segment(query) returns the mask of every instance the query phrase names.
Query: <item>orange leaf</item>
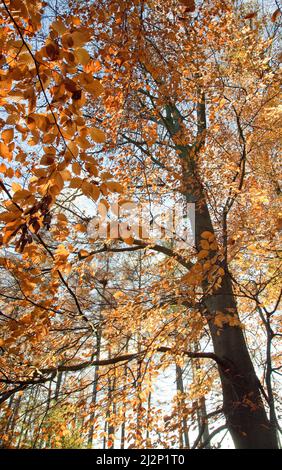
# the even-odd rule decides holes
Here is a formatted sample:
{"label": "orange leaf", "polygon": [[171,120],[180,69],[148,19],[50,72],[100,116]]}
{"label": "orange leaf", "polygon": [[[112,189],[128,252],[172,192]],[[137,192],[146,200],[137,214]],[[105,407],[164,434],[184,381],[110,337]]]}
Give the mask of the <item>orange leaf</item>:
{"label": "orange leaf", "polygon": [[89,133],[91,137],[94,141],[98,143],[102,143],[105,141],[106,137],[105,133],[101,130],[95,127],[89,129]]}
{"label": "orange leaf", "polygon": [[281,13],[280,9],[278,9],[280,8],[276,9],[272,15],[271,20],[273,22],[275,22]]}

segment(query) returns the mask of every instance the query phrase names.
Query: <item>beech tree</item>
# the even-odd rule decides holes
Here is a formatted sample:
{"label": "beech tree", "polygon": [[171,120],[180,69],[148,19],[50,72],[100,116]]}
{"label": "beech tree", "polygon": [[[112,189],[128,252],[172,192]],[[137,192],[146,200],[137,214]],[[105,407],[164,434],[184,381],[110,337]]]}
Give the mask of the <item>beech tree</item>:
{"label": "beech tree", "polygon": [[[172,0],[105,0],[57,2],[2,0],[0,8],[1,120],[1,222],[2,226],[0,294],[2,331],[0,365],[2,446],[7,447],[90,447],[102,442],[103,447],[164,447],[211,448],[214,437],[226,429],[238,449],[279,448],[278,379],[281,368],[277,351],[281,334],[279,233],[281,229],[279,171],[279,144],[280,130],[278,29],[281,13],[275,2],[263,9],[259,2]],[[193,243],[183,243],[178,232],[168,233],[162,225],[159,240],[144,232],[140,224],[126,218],[132,203],[149,209],[149,228],[155,222],[151,207],[192,206],[195,213]],[[170,415],[154,401],[160,376],[170,370],[167,379],[174,386]],[[95,230],[104,224],[104,233]]]}

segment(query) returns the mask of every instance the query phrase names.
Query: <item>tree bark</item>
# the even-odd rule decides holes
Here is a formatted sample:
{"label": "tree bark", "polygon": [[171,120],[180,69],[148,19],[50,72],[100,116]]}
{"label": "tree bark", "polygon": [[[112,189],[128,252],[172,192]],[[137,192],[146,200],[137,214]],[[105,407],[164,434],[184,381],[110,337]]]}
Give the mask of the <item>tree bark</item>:
{"label": "tree bark", "polygon": [[[220,366],[219,371],[223,394],[223,407],[228,429],[234,442],[235,447],[239,449],[271,449],[278,448],[276,434],[268,419],[261,396],[260,383],[256,375],[248,350],[241,326],[232,326],[226,322],[220,328],[215,324],[214,320],[217,313],[232,315],[238,319],[237,307],[228,270],[224,265],[225,271],[220,287],[214,292],[205,295],[208,286],[204,280],[202,287],[204,295],[205,315],[207,319],[212,339],[215,354],[226,363],[226,367]],[[202,232],[208,231],[214,234],[214,230],[209,211],[204,194],[199,182],[195,179],[193,191],[195,197],[195,241],[197,250],[201,250],[200,242]],[[187,200],[191,202],[191,189],[190,184],[187,193]],[[210,254],[214,256],[215,252]]]}
{"label": "tree bark", "polygon": [[[273,449],[278,448],[277,435],[267,416],[261,396],[261,386],[255,372],[241,327],[231,325],[225,321],[220,329],[214,322],[215,316],[219,312],[227,318],[232,314],[239,324],[238,312],[235,298],[233,293],[232,284],[226,261],[220,263],[225,271],[219,289],[211,291],[206,280],[202,281],[203,299],[204,306],[203,313],[207,320],[211,335],[215,354],[227,365],[219,367],[223,396],[223,407],[228,429],[234,442],[235,447],[239,449]],[[201,241],[203,231],[211,232],[215,237],[215,233],[197,165],[197,158],[200,153],[205,142],[206,126],[206,111],[204,94],[199,89],[199,98],[197,106],[197,136],[193,145],[180,145],[179,142],[184,141],[183,128],[181,124],[182,117],[174,103],[169,105],[169,112],[163,121],[175,145],[182,168],[183,193],[187,202],[195,204],[195,245],[198,252],[202,250]],[[206,261],[220,254],[218,250],[210,251]]]}
{"label": "tree bark", "polygon": [[[89,421],[90,421],[90,425],[88,433],[88,445],[91,449],[92,448],[93,440],[94,428],[95,412],[95,408],[97,400],[98,391],[97,388],[99,377],[99,365],[96,365],[94,375],[92,389],[92,394],[91,405],[93,409],[91,410]],[[100,357],[101,341],[102,331],[100,327],[97,332],[97,342],[96,353],[97,359],[98,361]]]}
{"label": "tree bark", "polygon": [[[205,396],[203,396],[198,400],[196,402],[196,409],[198,424],[199,433],[201,433],[201,434],[200,444],[203,445],[206,441],[207,443],[207,448],[210,448],[209,433],[209,428],[206,407],[206,401]],[[195,373],[200,367],[199,359],[195,359],[192,363],[192,367],[193,379],[195,375]],[[195,352],[199,352],[199,344],[197,341],[195,344]]]}

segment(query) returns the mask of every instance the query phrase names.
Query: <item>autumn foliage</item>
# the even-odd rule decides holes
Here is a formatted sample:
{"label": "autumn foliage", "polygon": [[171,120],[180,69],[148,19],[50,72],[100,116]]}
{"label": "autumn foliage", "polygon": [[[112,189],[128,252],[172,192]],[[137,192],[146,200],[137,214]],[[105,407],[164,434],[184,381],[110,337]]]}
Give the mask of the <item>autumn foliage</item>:
{"label": "autumn foliage", "polygon": [[[281,319],[280,302],[281,251],[278,238],[281,231],[279,157],[281,137],[281,106],[279,102],[279,53],[278,32],[282,14],[274,1],[263,10],[258,2],[167,0],[111,0],[75,1],[0,0],[0,130],[1,248],[0,263],[0,446],[7,448],[207,448],[212,447],[277,448],[279,444],[279,395]],[[131,225],[121,215],[122,206],[134,202],[148,207],[192,204],[195,212],[194,243],[179,244],[179,234],[164,232],[158,240],[145,236],[138,225]],[[93,229],[102,222],[106,225],[104,236]],[[115,219],[115,237],[108,223]]]}

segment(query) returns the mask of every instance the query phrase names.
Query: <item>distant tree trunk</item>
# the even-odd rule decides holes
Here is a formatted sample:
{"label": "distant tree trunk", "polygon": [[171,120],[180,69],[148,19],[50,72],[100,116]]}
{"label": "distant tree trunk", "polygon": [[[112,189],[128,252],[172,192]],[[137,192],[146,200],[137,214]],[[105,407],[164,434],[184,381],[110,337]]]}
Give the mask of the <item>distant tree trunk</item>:
{"label": "distant tree trunk", "polygon": [[107,447],[107,440],[106,436],[107,432],[107,425],[108,409],[107,411],[106,418],[104,422],[104,428],[103,443],[103,449],[106,449]]}
{"label": "distant tree trunk", "polygon": [[111,417],[116,415],[116,405],[114,400],[113,399],[113,393],[115,389],[116,383],[116,378],[114,377],[113,379],[109,378],[109,389],[110,409],[109,413],[108,434],[108,447],[112,449],[116,448],[115,447],[115,427],[113,423],[111,421]]}
{"label": "distant tree trunk", "polygon": [[[51,404],[52,398],[52,384],[53,380],[51,379],[49,383],[48,392],[47,401],[46,406],[45,417],[49,415],[48,414]],[[45,445],[47,448],[50,446],[51,438],[50,432],[46,443],[45,444]]]}
{"label": "distant tree trunk", "polygon": [[147,404],[147,414],[146,433],[146,448],[147,448],[151,447],[150,434],[150,430],[151,412],[151,402],[152,394],[150,390],[148,397]]}
{"label": "distant tree trunk", "polygon": [[7,433],[9,431],[11,420],[12,422],[13,414],[13,404],[15,399],[15,395],[11,395],[11,396],[8,403],[8,410],[11,410],[11,413],[7,420],[7,421],[4,432]]}
{"label": "distant tree trunk", "polygon": [[[203,443],[207,442],[205,448],[210,448],[209,432],[209,428],[207,419],[206,402],[205,396],[202,396],[196,403],[196,409],[198,425],[199,433],[201,434],[201,438],[199,443],[203,444]],[[200,367],[199,361],[196,358],[192,363],[192,369],[193,375],[194,377],[195,373]],[[196,353],[200,350],[198,342],[196,342],[194,348]]]}
{"label": "distant tree trunk", "polygon": [[180,396],[181,397],[177,396],[178,403],[179,425],[179,449],[184,447],[189,449],[190,447],[189,441],[188,426],[187,420],[183,412],[184,405],[183,400],[184,393],[183,374],[181,367],[176,363],[176,380],[177,392],[180,392]]}
{"label": "distant tree trunk", "polygon": [[[25,436],[28,429],[28,424],[26,424],[28,420],[30,422],[32,415],[32,404],[34,397],[34,393],[36,397],[37,391],[38,386],[35,390],[33,388],[28,394],[28,399],[26,405],[24,416],[22,423],[18,441],[17,446],[17,448],[20,448],[21,446],[22,441]],[[51,381],[50,379],[47,399],[46,410],[45,415],[49,409],[50,403],[51,390],[52,380]]]}
{"label": "distant tree trunk", "polygon": [[23,434],[27,418],[28,418],[28,414],[29,406],[30,405],[32,396],[30,392],[28,395],[28,400],[26,406],[24,417],[21,425],[21,429],[19,434],[19,438],[17,444],[17,448],[20,448],[23,436]]}
{"label": "distant tree trunk", "polygon": [[[32,413],[29,413],[26,429],[25,433],[24,434],[24,441],[26,441],[29,433],[30,435],[30,440],[32,441],[32,433],[31,424],[33,416]],[[36,404],[37,397],[39,392],[39,385],[36,385],[34,392],[32,389],[32,398],[31,400],[32,404]],[[30,447],[32,447],[34,443],[30,443]],[[35,439],[36,441],[36,438]]]}
{"label": "distant tree trunk", "polygon": [[[94,428],[95,410],[95,406],[97,401],[97,397],[98,393],[97,388],[99,376],[99,365],[96,365],[95,368],[93,385],[92,390],[92,395],[91,406],[93,409],[90,414],[90,426],[88,434],[88,443],[89,447],[92,447],[93,439]],[[101,341],[101,327],[97,332],[96,357],[98,361],[100,357]]]}
{"label": "distant tree trunk", "polygon": [[142,373],[142,359],[138,359],[142,348],[141,343],[141,337],[140,332],[142,327],[139,325],[136,336],[137,348],[138,357],[137,361],[136,376],[136,408],[135,406],[136,414],[136,420],[135,441],[134,445],[137,449],[139,446],[139,442],[143,440],[143,434],[144,414],[144,410],[142,404],[142,400],[141,396],[142,390],[142,384],[143,380]]}
{"label": "distant tree trunk", "polygon": [[[113,379],[109,374],[107,378],[108,383],[107,392],[107,407],[105,423],[104,429],[103,448],[109,448],[114,449],[115,445],[115,427],[111,422],[112,414],[115,413],[115,405],[113,401],[113,393],[115,385],[115,376]],[[111,351],[109,347],[108,357],[110,360],[111,356]]]}
{"label": "distant tree trunk", "polygon": [[[125,441],[126,421],[126,395],[127,381],[128,369],[126,364],[124,367],[124,375],[123,398],[122,405],[123,409],[122,414],[121,436],[121,449],[124,449],[125,445]],[[125,353],[126,352],[127,354],[128,350],[129,338],[127,338],[126,347]]]}
{"label": "distant tree trunk", "polygon": [[199,430],[203,429],[202,436],[200,442],[202,445],[206,442],[205,448],[208,449],[210,448],[210,439],[209,428],[207,419],[206,402],[205,398],[204,396],[199,399],[199,400],[197,404],[197,415]]}
{"label": "distant tree trunk", "polygon": [[62,382],[63,374],[63,372],[61,371],[59,371],[57,377],[55,392],[54,396],[54,400],[57,401],[59,396]]}
{"label": "distant tree trunk", "polygon": [[14,399],[11,403],[12,407],[12,413],[6,427],[6,431],[7,433],[10,432],[10,437],[11,441],[12,441],[15,430],[18,413],[20,407],[21,399],[22,401],[22,396],[20,395]]}
{"label": "distant tree trunk", "polygon": [[[139,359],[142,347],[141,342],[141,320],[137,328],[136,335],[137,351],[138,357],[137,361],[136,380],[136,422],[135,441],[134,446],[138,448],[138,442],[143,439],[143,414],[142,399],[140,395],[142,392],[142,359]],[[138,252],[138,291],[141,292],[142,286],[142,257],[141,252]]]}

